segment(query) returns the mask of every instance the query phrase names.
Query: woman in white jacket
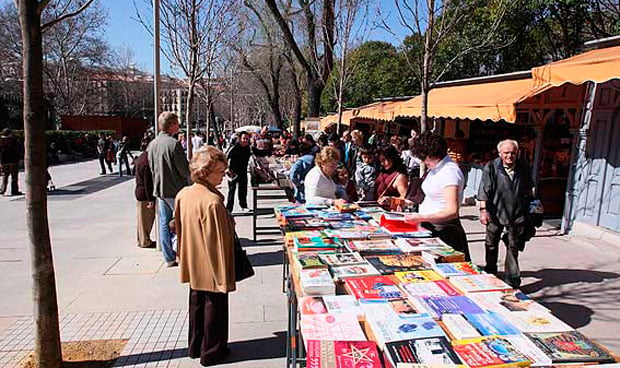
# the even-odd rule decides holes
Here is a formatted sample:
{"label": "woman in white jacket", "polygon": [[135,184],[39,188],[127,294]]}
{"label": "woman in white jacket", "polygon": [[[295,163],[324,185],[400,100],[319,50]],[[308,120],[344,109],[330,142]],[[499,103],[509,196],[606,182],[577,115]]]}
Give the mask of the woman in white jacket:
{"label": "woman in white jacket", "polygon": [[324,148],[316,155],[315,162],[316,166],[309,171],[304,182],[306,203],[313,205],[333,205],[339,202],[346,202],[336,197],[337,185],[331,178],[337,167],[340,159],[340,155],[337,149],[329,146]]}

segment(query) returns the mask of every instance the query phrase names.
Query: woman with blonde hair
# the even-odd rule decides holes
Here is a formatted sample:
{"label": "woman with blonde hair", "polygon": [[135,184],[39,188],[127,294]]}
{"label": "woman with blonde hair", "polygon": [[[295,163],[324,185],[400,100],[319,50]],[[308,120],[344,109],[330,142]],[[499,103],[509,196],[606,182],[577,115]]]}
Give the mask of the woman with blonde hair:
{"label": "woman with blonde hair", "polygon": [[200,358],[201,366],[214,365],[229,354],[228,343],[228,293],[235,290],[234,247],[234,224],[224,205],[224,197],[216,187],[220,185],[227,169],[227,161],[224,153],[213,146],[204,146],[195,152],[189,165],[191,177],[194,184],[181,190],[176,197],[175,206],[175,228],[177,235],[181,283],[189,283],[189,356],[193,359]]}
{"label": "woman with blonde hair", "polygon": [[337,190],[337,184],[331,179],[338,166],[340,158],[340,153],[336,148],[327,146],[322,149],[315,157],[315,165],[307,174],[304,182],[306,203],[313,205],[332,205],[340,202],[344,203],[345,201],[337,198],[336,194]]}

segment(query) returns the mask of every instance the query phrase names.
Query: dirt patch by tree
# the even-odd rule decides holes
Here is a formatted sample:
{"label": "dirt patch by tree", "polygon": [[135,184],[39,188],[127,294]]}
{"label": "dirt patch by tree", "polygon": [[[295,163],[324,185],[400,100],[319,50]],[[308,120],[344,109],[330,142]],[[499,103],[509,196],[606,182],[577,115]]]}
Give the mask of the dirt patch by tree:
{"label": "dirt patch by tree", "polygon": [[[108,368],[112,366],[121,353],[128,340],[124,339],[119,339],[115,340],[100,340],[88,341],[62,342],[62,350],[63,368]],[[21,368],[35,368],[34,361],[34,352],[32,352],[21,362]]]}

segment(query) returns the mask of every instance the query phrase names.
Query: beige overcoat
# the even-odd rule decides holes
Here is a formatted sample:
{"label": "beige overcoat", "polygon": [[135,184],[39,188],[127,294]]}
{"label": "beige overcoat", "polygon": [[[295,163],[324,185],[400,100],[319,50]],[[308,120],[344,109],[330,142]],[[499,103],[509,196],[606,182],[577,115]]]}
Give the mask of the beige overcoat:
{"label": "beige overcoat", "polygon": [[223,195],[212,185],[194,184],[183,189],[177,194],[175,202],[175,223],[178,245],[179,265],[181,282],[190,284],[191,289],[214,292],[230,292],[235,290],[234,249],[234,225],[223,203]]}

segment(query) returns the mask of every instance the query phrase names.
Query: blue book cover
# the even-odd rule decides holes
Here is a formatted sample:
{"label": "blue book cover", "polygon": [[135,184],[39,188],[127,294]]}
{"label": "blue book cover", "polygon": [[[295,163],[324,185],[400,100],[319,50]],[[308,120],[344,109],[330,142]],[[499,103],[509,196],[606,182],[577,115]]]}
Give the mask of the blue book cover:
{"label": "blue book cover", "polygon": [[446,313],[455,314],[478,314],[486,312],[482,309],[474,302],[466,296],[430,296],[421,298],[425,305],[428,306],[429,311],[437,318],[441,318],[442,315]]}
{"label": "blue book cover", "polygon": [[496,312],[487,312],[489,313],[475,314],[465,314],[466,319],[483,335],[487,336],[494,335],[516,335],[521,333],[521,331],[515,327],[503,317],[503,316]]}

